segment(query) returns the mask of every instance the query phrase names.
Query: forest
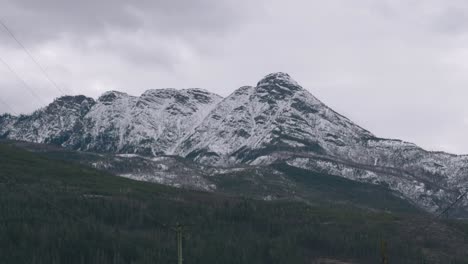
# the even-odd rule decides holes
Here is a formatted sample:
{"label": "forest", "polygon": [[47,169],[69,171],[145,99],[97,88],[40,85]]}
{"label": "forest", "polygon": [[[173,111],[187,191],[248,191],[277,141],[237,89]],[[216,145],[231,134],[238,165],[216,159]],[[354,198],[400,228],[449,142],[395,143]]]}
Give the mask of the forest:
{"label": "forest", "polygon": [[[382,196],[373,196],[369,186],[356,183],[352,186],[342,179],[327,179],[309,175],[303,171],[292,171],[314,198],[314,203],[295,200],[264,201],[251,196],[193,191],[122,178],[69,161],[53,160],[45,154],[33,153],[2,142],[0,149],[0,263],[33,264],[83,263],[110,264],[177,263],[177,247],[176,234],[173,229],[177,224],[184,226],[183,239],[184,263],[270,263],[381,263],[384,255],[390,263],[468,263],[468,223],[462,220],[450,219],[436,219],[399,199],[386,199]],[[220,188],[234,190],[227,181]]]}

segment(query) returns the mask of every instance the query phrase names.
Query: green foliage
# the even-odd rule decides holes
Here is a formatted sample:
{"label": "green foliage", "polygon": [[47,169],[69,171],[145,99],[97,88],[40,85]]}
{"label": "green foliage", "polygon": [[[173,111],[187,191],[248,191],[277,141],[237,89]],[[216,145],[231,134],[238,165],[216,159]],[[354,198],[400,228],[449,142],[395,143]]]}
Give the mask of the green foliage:
{"label": "green foliage", "polygon": [[[185,263],[314,263],[314,260],[324,258],[359,263],[379,263],[380,239],[386,239],[390,263],[467,263],[467,225],[459,221],[445,223],[436,222],[426,230],[420,228],[431,222],[426,215],[411,209],[397,207],[398,200],[385,201],[383,206],[395,211],[375,210],[379,199],[390,199],[385,193],[363,207],[355,206],[365,200],[375,198],[372,193],[366,196],[366,186],[318,175],[312,179],[301,171],[288,171],[295,176],[294,181],[318,199],[332,186],[337,186],[326,198],[315,203],[306,203],[290,201],[276,201],[268,202],[245,198],[177,189],[155,184],[134,181],[118,177],[69,162],[54,160],[0,143],[0,263],[77,263],[119,264],[124,263],[176,263],[176,234],[164,225],[174,225],[178,222],[187,225],[184,247]],[[334,200],[351,200],[347,204],[329,202]],[[349,189],[353,193],[339,193]]]}

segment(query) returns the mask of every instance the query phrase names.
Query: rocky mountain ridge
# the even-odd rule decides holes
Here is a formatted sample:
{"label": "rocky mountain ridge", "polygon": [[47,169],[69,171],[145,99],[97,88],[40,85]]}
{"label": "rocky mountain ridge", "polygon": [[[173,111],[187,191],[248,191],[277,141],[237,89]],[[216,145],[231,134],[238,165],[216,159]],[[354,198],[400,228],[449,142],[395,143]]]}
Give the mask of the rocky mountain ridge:
{"label": "rocky mountain ridge", "polygon": [[[444,207],[465,191],[468,180],[468,157],[438,152],[428,152],[411,143],[395,140],[379,138],[328,107],[303,88],[286,73],[272,73],[260,80],[255,87],[247,86],[241,87],[225,98],[200,89],[176,90],[172,89],[149,90],[138,97],[115,91],[107,92],[96,100],[82,96],[61,97],[48,106],[29,115],[16,117],[8,115],[0,116],[0,137],[31,142],[56,144],[74,150],[148,156],[170,155],[179,156],[202,164],[221,168],[225,167],[266,166],[277,163],[283,163],[303,169],[335,175],[358,181],[385,185],[426,210],[434,212]],[[468,207],[464,200],[460,210]],[[147,172],[145,179],[151,178],[151,172]]]}
{"label": "rocky mountain ridge", "polygon": [[39,143],[51,143],[75,150],[96,152],[127,153],[150,155],[167,154],[171,153],[181,139],[189,133],[219,101],[221,97],[201,89],[186,89],[182,90],[170,89],[162,89],[158,90],[149,90],[138,97],[115,91],[106,92],[96,100],[82,96],[70,96],[60,97],[46,107],[38,110],[28,116],[23,115],[18,117],[4,115],[1,119],[0,135],[7,138]]}

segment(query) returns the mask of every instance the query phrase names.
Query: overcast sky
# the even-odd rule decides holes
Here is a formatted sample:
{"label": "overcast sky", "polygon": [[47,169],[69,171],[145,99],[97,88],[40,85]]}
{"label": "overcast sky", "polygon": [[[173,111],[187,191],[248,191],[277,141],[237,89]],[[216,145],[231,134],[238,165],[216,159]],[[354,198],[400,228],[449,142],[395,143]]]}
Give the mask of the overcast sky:
{"label": "overcast sky", "polygon": [[[239,87],[245,85],[253,85],[266,74],[279,71],[287,72],[305,88],[329,106],[380,137],[398,138],[416,143],[429,150],[441,150],[456,153],[468,153],[468,7],[467,0],[287,0],[143,0],[139,1],[117,0],[0,0],[0,18],[39,62],[59,88],[54,87],[15,41],[0,26],[0,56],[40,97],[34,97],[5,65],[0,62],[0,99],[7,102],[16,113],[27,113],[49,102],[60,95],[60,89],[69,94],[82,94],[96,98],[106,90],[117,90],[137,95],[148,89],[173,87],[178,88],[199,87],[226,96]],[[9,111],[4,104],[0,104],[0,112]]]}

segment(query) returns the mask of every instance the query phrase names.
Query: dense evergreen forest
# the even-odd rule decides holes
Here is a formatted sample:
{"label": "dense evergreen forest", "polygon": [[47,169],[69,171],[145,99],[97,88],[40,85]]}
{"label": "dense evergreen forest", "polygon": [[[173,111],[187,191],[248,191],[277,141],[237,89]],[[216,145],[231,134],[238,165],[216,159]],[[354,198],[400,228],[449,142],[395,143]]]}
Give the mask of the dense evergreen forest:
{"label": "dense evergreen forest", "polygon": [[239,186],[228,181],[219,182],[220,188],[230,190],[229,194],[197,192],[121,178],[68,161],[53,160],[45,154],[32,153],[2,142],[0,149],[0,263],[31,264],[74,263],[78,264],[177,263],[176,234],[170,229],[178,223],[184,224],[184,263],[216,264],[221,263],[381,263],[382,241],[387,245],[384,252],[390,263],[468,263],[468,225],[465,221],[435,219],[397,198],[389,198],[383,190],[360,184],[308,173],[300,170],[291,172],[310,195],[309,201],[263,201],[248,196],[240,197],[233,195]]}

